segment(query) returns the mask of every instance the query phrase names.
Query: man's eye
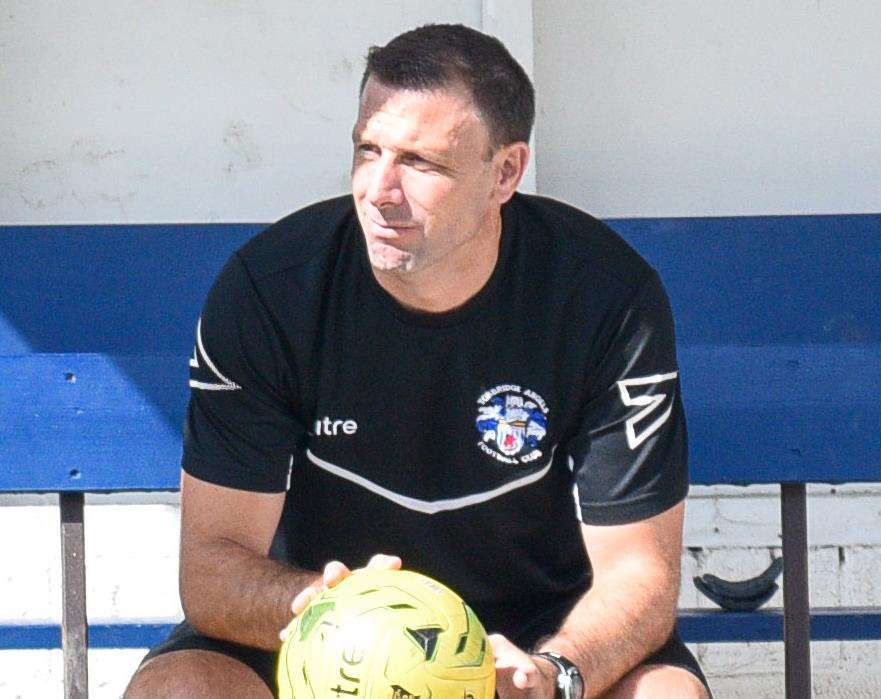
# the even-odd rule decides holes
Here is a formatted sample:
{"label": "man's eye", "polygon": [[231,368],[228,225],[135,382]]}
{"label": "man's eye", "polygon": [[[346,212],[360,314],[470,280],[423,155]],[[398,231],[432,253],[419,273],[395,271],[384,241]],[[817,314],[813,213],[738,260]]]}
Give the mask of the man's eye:
{"label": "man's eye", "polygon": [[412,166],[419,170],[426,170],[435,169],[435,165],[429,161],[417,156],[407,156],[402,159],[403,163]]}
{"label": "man's eye", "polygon": [[359,144],[356,149],[358,154],[363,156],[364,155],[374,154],[378,152],[377,147],[369,144]]}

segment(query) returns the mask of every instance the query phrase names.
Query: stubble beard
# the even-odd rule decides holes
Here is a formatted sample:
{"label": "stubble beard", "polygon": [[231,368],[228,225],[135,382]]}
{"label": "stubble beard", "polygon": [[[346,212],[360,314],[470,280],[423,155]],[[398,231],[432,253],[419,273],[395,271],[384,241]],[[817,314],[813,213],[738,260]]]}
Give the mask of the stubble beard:
{"label": "stubble beard", "polygon": [[402,250],[382,241],[373,241],[368,246],[368,255],[371,265],[376,271],[393,274],[407,274],[417,269],[418,257],[414,252]]}

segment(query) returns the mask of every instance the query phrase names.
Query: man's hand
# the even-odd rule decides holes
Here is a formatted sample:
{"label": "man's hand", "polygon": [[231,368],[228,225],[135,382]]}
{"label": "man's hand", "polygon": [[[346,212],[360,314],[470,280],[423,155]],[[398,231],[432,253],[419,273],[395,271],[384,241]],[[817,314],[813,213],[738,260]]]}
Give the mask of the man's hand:
{"label": "man's hand", "polygon": [[590,679],[585,689],[585,698],[602,696],[649,655],[664,644],[675,625],[680,575],[680,563],[684,501],[666,511],[640,521],[616,525],[580,525],[593,573],[592,588],[577,601],[556,633],[547,639],[537,650],[559,652],[577,665],[583,676]]}
{"label": "man's hand", "polygon": [[[346,565],[339,561],[331,561],[325,565],[322,575],[316,577],[314,581],[295,596],[291,604],[291,610],[294,617],[302,613],[312,600],[324,590],[338,584],[353,572]],[[376,554],[369,561],[366,568],[394,570],[399,570],[402,566],[402,561],[399,557],[382,554]],[[287,627],[280,632],[279,636],[283,641],[287,631]]]}
{"label": "man's hand", "polygon": [[556,670],[548,661],[530,655],[499,634],[492,634],[488,636],[494,654],[496,671],[496,689],[499,699],[554,699]]}

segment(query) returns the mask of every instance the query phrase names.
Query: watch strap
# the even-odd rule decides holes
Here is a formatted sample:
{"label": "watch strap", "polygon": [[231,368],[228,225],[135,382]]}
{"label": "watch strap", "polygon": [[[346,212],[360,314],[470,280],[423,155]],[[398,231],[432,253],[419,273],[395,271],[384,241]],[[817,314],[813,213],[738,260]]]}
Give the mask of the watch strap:
{"label": "watch strap", "polygon": [[582,676],[577,666],[570,660],[558,653],[550,651],[532,653],[533,656],[544,658],[553,664],[558,670],[556,681],[557,690],[555,696],[559,699],[582,699],[584,692],[584,684]]}

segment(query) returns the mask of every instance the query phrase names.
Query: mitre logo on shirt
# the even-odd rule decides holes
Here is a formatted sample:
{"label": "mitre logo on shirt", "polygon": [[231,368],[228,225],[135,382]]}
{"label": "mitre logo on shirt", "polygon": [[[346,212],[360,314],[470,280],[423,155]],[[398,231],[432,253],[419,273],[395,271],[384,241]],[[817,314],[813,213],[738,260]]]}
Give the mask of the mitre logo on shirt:
{"label": "mitre logo on shirt", "polygon": [[477,446],[487,454],[501,462],[514,465],[529,463],[543,455],[538,446],[547,433],[549,408],[542,397],[535,392],[515,384],[501,384],[483,393],[478,399],[478,413],[475,426],[482,437]]}
{"label": "mitre logo on shirt", "polygon": [[326,416],[314,421],[314,432],[315,436],[325,436],[354,435],[358,429],[358,425],[356,421],[352,419],[333,419]]}

